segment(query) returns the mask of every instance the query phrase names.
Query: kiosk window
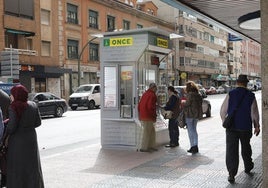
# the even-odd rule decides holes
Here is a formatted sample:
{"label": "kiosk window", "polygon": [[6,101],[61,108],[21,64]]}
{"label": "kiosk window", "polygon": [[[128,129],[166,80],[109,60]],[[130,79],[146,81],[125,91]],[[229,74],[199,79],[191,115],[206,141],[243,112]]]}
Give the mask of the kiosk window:
{"label": "kiosk window", "polygon": [[132,116],[132,109],[133,91],[133,66],[120,66],[120,93],[121,117],[124,118],[131,118]]}
{"label": "kiosk window", "polygon": [[104,108],[115,108],[117,103],[116,97],[117,93],[116,90],[116,67],[111,67],[107,66],[105,67],[104,68],[104,89],[105,87],[104,94]]}

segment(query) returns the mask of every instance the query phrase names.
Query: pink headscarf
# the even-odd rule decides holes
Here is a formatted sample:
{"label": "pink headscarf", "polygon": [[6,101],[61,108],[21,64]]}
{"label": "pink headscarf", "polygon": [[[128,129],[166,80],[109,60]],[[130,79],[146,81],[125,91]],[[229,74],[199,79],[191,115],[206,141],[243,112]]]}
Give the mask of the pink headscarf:
{"label": "pink headscarf", "polygon": [[28,95],[28,90],[22,85],[15,85],[17,86],[13,86],[11,90],[11,93],[14,98],[14,100],[11,104],[11,108],[15,111],[18,118],[17,120],[19,120],[20,119],[22,114],[28,105],[27,103]]}

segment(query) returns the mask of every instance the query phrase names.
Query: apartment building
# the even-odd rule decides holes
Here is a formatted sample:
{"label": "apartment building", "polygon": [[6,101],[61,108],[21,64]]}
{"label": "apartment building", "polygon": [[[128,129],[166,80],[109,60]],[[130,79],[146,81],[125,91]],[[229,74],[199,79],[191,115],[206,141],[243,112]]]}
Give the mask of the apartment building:
{"label": "apartment building", "polygon": [[228,80],[228,74],[227,49],[228,33],[225,31],[194,16],[170,6],[158,0],[152,0],[158,6],[158,16],[164,20],[168,20],[174,23],[174,31],[184,37],[181,39],[175,41],[176,45],[175,73],[175,79],[178,79],[177,84],[182,85],[188,80],[192,80],[205,86],[215,85],[216,86]]}
{"label": "apartment building", "polygon": [[[0,11],[4,18],[0,20],[0,37],[1,61],[1,82],[19,82],[26,86],[30,92],[50,91],[60,96],[65,96],[66,94],[65,89],[64,74],[70,74],[72,70],[65,69],[60,54],[59,33],[59,29],[58,25],[59,21],[58,11],[53,11],[54,7],[58,7],[58,1],[48,0],[5,0],[0,2]],[[3,55],[10,53],[11,55],[4,58]],[[13,60],[16,55],[17,59]],[[3,63],[4,59],[7,62]],[[15,61],[19,64],[14,64]]]}
{"label": "apartment building", "polygon": [[[3,70],[0,79],[4,82],[19,82],[26,86],[32,92],[49,91],[64,98],[68,98],[69,94],[80,84],[89,83],[99,83],[100,74],[99,49],[99,39],[94,36],[104,32],[115,32],[121,30],[126,30],[153,26],[172,31],[173,27],[172,23],[163,20],[156,17],[157,13],[157,8],[152,2],[139,4],[136,0],[61,0],[57,1],[51,0],[16,0],[12,1],[6,0],[0,4],[0,10],[4,17],[0,21],[0,49],[8,53],[11,49],[17,52],[18,60],[18,64],[15,66],[16,70],[12,70],[13,74],[6,74]],[[2,67],[4,71],[7,67]]]}
{"label": "apartment building", "polygon": [[[63,6],[62,11],[66,10],[64,19],[66,20],[63,27],[64,35],[67,47],[65,66],[65,68],[73,70],[71,82],[72,91],[78,86],[78,83],[82,84],[87,83],[99,83],[100,76],[99,51],[99,39],[94,35],[106,32],[111,32],[156,26],[166,30],[173,31],[173,24],[167,21],[165,21],[156,17],[157,13],[157,7],[152,2],[144,3],[139,3],[135,0],[123,0],[119,1],[115,0],[89,0],[85,1],[77,0],[65,0],[61,2]],[[79,59],[79,55],[81,58],[78,66],[77,60]],[[80,77],[79,79],[78,68],[80,71]],[[81,54],[82,48],[84,50]]]}
{"label": "apartment building", "polygon": [[261,45],[258,43],[254,41],[250,40],[246,40],[242,41],[242,46],[241,50],[242,56],[241,62],[242,66],[242,72],[243,74],[247,74],[249,77],[249,79],[256,80],[256,79],[260,79],[261,75]]}

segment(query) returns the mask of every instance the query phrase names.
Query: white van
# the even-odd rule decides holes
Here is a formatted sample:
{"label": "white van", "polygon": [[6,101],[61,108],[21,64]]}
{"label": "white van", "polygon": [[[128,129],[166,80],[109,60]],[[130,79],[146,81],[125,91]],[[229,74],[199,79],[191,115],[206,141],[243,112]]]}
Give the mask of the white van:
{"label": "white van", "polygon": [[72,94],[70,95],[68,103],[72,110],[76,110],[79,107],[88,107],[88,109],[99,108],[100,106],[100,84],[86,84],[79,86],[77,90]]}

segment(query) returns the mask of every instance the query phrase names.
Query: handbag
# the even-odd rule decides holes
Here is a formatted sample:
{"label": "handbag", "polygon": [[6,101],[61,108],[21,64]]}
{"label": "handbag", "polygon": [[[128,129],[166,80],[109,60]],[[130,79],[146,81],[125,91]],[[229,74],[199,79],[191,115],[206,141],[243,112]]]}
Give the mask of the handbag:
{"label": "handbag", "polygon": [[173,112],[171,111],[162,110],[162,114],[165,120],[166,119],[171,119],[173,114]]}
{"label": "handbag", "polygon": [[187,127],[186,120],[185,119],[185,115],[183,111],[181,111],[177,119],[178,127],[186,129]]}
{"label": "handbag", "polygon": [[237,105],[232,114],[228,115],[228,113],[224,120],[222,124],[223,127],[227,129],[233,128],[232,127],[234,123],[234,119],[236,111],[240,108],[239,107],[243,100],[246,94],[247,93],[245,93],[240,101]]}

